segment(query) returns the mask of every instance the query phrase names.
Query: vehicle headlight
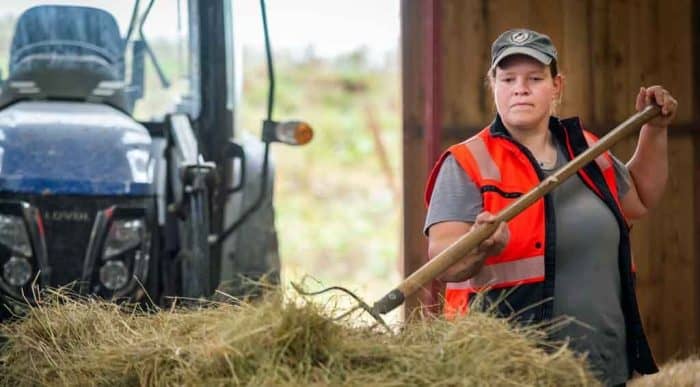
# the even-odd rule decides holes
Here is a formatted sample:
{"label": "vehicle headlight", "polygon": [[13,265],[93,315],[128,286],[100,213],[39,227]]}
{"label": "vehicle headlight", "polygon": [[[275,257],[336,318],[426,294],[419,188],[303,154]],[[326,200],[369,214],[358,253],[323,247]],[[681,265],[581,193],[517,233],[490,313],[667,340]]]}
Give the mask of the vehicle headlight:
{"label": "vehicle headlight", "polygon": [[32,250],[27,231],[23,218],[12,215],[0,215],[0,243],[10,249],[14,252],[25,257],[32,257]]}
{"label": "vehicle headlight", "polygon": [[129,279],[129,271],[124,262],[117,260],[113,260],[105,263],[100,269],[99,275],[101,283],[109,290],[114,291],[120,289],[126,285]]}
{"label": "vehicle headlight", "polygon": [[140,245],[144,239],[145,227],[143,219],[116,219],[112,223],[106,239],[103,258],[108,259],[119,255]]}
{"label": "vehicle headlight", "polygon": [[27,284],[32,277],[33,269],[31,263],[26,258],[13,256],[3,265],[3,278],[11,285],[17,287],[21,287]]}

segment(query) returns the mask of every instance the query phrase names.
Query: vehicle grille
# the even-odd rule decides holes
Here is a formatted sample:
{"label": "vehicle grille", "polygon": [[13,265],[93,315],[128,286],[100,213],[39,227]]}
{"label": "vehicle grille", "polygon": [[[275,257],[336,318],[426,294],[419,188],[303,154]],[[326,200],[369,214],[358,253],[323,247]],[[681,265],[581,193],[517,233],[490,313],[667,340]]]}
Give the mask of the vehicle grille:
{"label": "vehicle grille", "polygon": [[20,200],[25,201],[38,208],[41,212],[45,233],[45,238],[48,260],[51,269],[49,286],[56,287],[78,282],[82,279],[84,263],[96,213],[115,205],[122,206],[139,205],[143,206],[144,198],[102,197],[68,196],[28,196],[14,195],[10,198],[0,194],[1,199]]}

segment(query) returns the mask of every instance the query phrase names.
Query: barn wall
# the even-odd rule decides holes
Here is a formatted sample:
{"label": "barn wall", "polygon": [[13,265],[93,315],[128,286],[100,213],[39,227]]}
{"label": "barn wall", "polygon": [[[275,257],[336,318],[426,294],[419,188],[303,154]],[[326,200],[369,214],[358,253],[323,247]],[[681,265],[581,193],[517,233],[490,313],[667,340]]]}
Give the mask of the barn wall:
{"label": "barn wall", "polygon": [[[666,1],[656,0],[582,0],[578,1],[556,0],[434,0],[439,7],[435,21],[440,27],[440,68],[434,70],[441,84],[441,97],[432,101],[440,111],[442,148],[468,137],[489,123],[494,113],[492,98],[484,80],[490,57],[490,43],[505,29],[519,27],[531,28],[550,35],[559,51],[560,67],[566,78],[566,86],[560,112],[561,117],[579,115],[590,130],[602,135],[634,112],[634,98],[641,85],[663,84],[680,102],[678,116],[669,136],[669,157],[670,177],[662,204],[633,227],[634,258],[638,269],[638,293],[644,322],[657,358],[662,360],[700,347],[700,250],[695,237],[700,235],[700,209],[696,207],[699,160],[700,107],[698,103],[699,66],[697,62],[700,16],[699,5],[691,0]],[[426,153],[425,135],[432,129],[423,112],[426,105],[424,61],[425,34],[424,1],[403,0],[402,5],[402,24],[404,116],[404,238],[405,266],[407,275],[425,261],[425,246],[421,231],[424,213],[420,199],[429,162],[426,157],[418,157],[420,152]],[[636,144],[636,136],[615,147],[614,153],[625,162],[630,157]]]}

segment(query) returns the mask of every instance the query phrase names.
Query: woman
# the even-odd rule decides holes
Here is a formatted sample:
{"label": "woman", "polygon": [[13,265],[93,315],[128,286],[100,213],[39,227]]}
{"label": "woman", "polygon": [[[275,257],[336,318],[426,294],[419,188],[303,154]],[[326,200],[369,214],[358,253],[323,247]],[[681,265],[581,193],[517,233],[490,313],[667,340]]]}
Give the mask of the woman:
{"label": "woman", "polygon": [[[642,328],[633,285],[628,222],[641,217],[660,200],[667,177],[667,127],[675,115],[677,102],[662,86],[641,87],[636,99],[636,110],[654,102],[661,106],[662,114],[642,127],[635,153],[626,166],[607,152],[508,223],[501,224],[490,238],[444,273],[441,279],[446,283],[445,314],[466,313],[474,293],[485,290],[485,300],[501,314],[528,323],[542,322],[558,316],[570,316],[580,323],[571,324],[553,334],[554,339],[569,339],[572,348],[588,355],[591,367],[605,383],[614,385],[626,382],[633,371],[652,373],[657,370]],[[533,31],[521,29],[506,31],[493,43],[491,67],[488,76],[498,114],[493,122],[476,136],[449,148],[434,168],[425,194],[429,206],[425,229],[429,239],[429,256],[434,257],[472,228],[492,223],[496,213],[588,147],[596,138],[584,130],[578,119],[560,120],[552,115],[563,89],[565,79],[557,72],[557,52],[548,36]]]}

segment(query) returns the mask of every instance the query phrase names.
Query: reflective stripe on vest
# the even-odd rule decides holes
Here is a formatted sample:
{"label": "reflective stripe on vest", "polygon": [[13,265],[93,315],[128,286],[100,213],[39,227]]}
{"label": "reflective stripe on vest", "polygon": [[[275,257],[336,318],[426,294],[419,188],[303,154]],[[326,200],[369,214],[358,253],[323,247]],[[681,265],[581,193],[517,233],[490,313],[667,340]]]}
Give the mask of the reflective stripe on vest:
{"label": "reflective stripe on vest", "polygon": [[[616,172],[614,167],[613,169],[613,160],[610,152],[606,151],[595,159],[596,162],[602,172],[615,201],[619,209],[622,211],[616,179]],[[597,137],[589,132],[583,131],[584,137],[589,147],[590,147],[598,141]],[[586,175],[581,178],[587,179],[590,186],[592,184]],[[627,224],[629,225],[629,220],[627,220]]]}
{"label": "reflective stripe on vest", "polygon": [[[612,167],[612,160],[610,156],[609,152],[606,151],[596,158],[595,160],[601,170],[605,172],[608,168]],[[593,145],[593,144],[599,140],[589,132],[583,131],[584,137],[589,147]]]}
{"label": "reflective stripe on vest", "polygon": [[[484,289],[508,288],[520,285],[540,283],[545,281],[545,266],[546,224],[544,199],[541,199],[508,223],[511,233],[511,239],[500,255],[487,258],[483,267],[477,275],[463,282],[455,283],[446,283],[445,302],[445,316],[468,312],[469,295]],[[463,142],[450,147],[433,169],[426,192],[426,203],[430,201],[434,181],[447,154],[451,154],[471,179],[480,189],[485,186],[495,186],[496,190],[482,191],[483,210],[496,214],[513,201],[514,197],[503,195],[503,192],[525,193],[540,183],[534,165],[528,170],[529,162],[519,149],[508,140],[490,135],[488,126],[478,134]],[[596,163],[603,173],[605,181],[619,207],[612,156],[607,152],[596,159]],[[594,190],[599,190],[585,172],[581,171],[579,175]],[[584,131],[584,138],[589,145],[598,140],[595,136]],[[573,152],[567,138],[566,146],[573,157]],[[513,305],[515,309],[524,308],[530,305]]]}
{"label": "reflective stripe on vest", "polygon": [[482,138],[478,137],[474,137],[463,144],[468,148],[477,165],[482,179],[488,179],[497,181],[501,181],[501,174],[499,169],[489,152]]}
{"label": "reflective stripe on vest", "polygon": [[496,288],[508,286],[514,286],[524,283],[538,282],[544,280],[544,256],[539,256],[517,259],[517,260],[493,264],[484,266],[477,275],[465,281],[456,283],[451,282],[446,284],[446,289],[451,290],[467,290],[471,292],[479,291],[484,288]]}

